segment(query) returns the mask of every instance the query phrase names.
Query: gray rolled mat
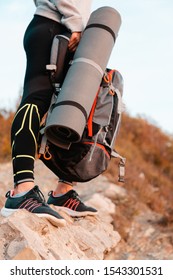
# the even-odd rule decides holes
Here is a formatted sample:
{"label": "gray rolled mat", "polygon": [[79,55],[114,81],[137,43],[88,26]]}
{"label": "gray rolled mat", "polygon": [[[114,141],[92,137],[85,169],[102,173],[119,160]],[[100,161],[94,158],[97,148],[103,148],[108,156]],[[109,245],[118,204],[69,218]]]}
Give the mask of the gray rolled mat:
{"label": "gray rolled mat", "polygon": [[118,34],[121,23],[121,18],[119,13],[114,9],[110,7],[101,7],[92,13],[75,54],[73,63],[69,69],[63,84],[55,105],[50,116],[49,116],[45,130],[48,140],[58,146],[62,146],[61,143],[77,142],[80,140],[87,122],[88,117],[98,90],[105,70]]}

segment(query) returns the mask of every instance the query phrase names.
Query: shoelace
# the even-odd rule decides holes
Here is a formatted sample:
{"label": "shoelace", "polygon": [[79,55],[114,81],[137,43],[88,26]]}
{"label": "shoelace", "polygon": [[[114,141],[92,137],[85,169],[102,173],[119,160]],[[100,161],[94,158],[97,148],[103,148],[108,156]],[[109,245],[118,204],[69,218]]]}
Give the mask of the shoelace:
{"label": "shoelace", "polygon": [[[40,190],[38,186],[36,186],[32,189],[32,193],[33,192],[36,194],[34,198],[34,200],[35,200],[39,203],[43,203],[41,204],[46,205],[45,199],[43,194]],[[11,191],[8,191],[6,194],[6,198],[10,197],[11,193]],[[29,194],[28,198],[31,196],[32,198],[32,194],[30,195]]]}
{"label": "shoelace", "polygon": [[73,191],[72,195],[71,193],[71,198],[75,199],[81,203],[82,203],[82,202],[77,192],[75,191]]}
{"label": "shoelace", "polygon": [[76,211],[76,210],[80,203],[81,205],[82,203],[77,193],[78,192],[76,192],[73,190],[70,195],[70,196],[66,202],[65,202],[63,206],[75,211]]}
{"label": "shoelace", "polygon": [[33,199],[35,200],[39,201],[37,202],[44,204],[42,205],[46,205],[46,202],[43,194],[40,190],[38,186],[35,186],[33,189],[33,191],[36,195],[37,196]]}

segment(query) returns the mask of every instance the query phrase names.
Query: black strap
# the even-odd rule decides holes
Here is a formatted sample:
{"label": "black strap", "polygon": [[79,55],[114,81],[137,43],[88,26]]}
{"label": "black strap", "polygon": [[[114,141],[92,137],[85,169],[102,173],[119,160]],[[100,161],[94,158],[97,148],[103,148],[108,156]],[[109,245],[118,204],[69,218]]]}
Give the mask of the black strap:
{"label": "black strap", "polygon": [[86,121],[86,123],[88,118],[87,113],[84,107],[80,104],[74,101],[66,100],[68,101],[64,101],[54,104],[52,109],[54,109],[56,107],[63,105],[68,105],[76,107],[82,112],[85,118]]}
{"label": "black strap", "polygon": [[96,24],[90,24],[87,26],[86,26],[85,30],[91,28],[93,28],[94,27],[103,29],[107,31],[112,35],[114,41],[115,43],[116,38],[115,34],[111,28],[103,24],[98,24],[94,23]]}

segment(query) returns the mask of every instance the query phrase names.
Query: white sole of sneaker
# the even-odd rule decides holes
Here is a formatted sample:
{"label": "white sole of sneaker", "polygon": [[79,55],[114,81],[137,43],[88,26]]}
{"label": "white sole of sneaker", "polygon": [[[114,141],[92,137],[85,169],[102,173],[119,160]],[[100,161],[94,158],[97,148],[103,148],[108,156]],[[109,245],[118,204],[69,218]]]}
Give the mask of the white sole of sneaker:
{"label": "white sole of sneaker", "polygon": [[94,216],[98,214],[98,212],[91,212],[87,211],[83,212],[78,212],[70,209],[66,207],[55,206],[54,204],[54,206],[57,210],[58,211],[60,210],[66,213],[72,217],[79,217],[90,216]]}
{"label": "white sole of sneaker", "polygon": [[[45,218],[53,225],[57,227],[61,227],[66,226],[67,223],[65,219],[59,219],[51,215],[45,214],[31,213],[41,218]],[[19,211],[21,210],[17,209],[10,209],[3,207],[0,212],[3,217],[8,217],[14,213],[14,212]]]}
{"label": "white sole of sneaker", "polygon": [[10,209],[3,207],[0,212],[2,213],[0,214],[4,217],[7,217],[11,215],[12,214],[18,210],[14,209]]}

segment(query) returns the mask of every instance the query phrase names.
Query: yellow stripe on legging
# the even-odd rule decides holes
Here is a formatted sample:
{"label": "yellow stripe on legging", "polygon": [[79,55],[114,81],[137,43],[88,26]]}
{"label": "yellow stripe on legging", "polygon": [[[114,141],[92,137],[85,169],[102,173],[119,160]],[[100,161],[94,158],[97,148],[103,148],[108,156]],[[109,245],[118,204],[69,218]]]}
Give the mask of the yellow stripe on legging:
{"label": "yellow stripe on legging", "polygon": [[[24,126],[27,114],[30,107],[30,104],[28,104],[28,108],[27,108],[25,113],[24,116],[20,129],[15,133],[15,136],[18,135],[23,128]],[[24,106],[23,105],[23,107],[24,107]]]}
{"label": "yellow stripe on legging", "polygon": [[[25,108],[26,107],[28,107],[25,113],[21,127],[16,133],[15,136],[23,129],[23,127],[26,117],[28,111],[30,106],[30,104],[26,104],[20,108],[17,112],[13,120],[13,123],[15,119],[19,112]],[[13,140],[11,147],[12,151],[13,149],[13,145],[14,147],[15,140]]]}
{"label": "yellow stripe on legging", "polygon": [[37,105],[33,105],[35,108],[38,116],[39,122],[40,124],[40,114],[39,114]]}
{"label": "yellow stripe on legging", "polygon": [[[32,116],[34,107],[35,107],[37,106],[33,105],[31,107],[29,119],[29,129],[33,137],[35,144],[36,150],[37,148],[37,141],[35,137],[34,133],[32,129]],[[37,110],[36,108],[36,111],[38,114]],[[38,117],[39,119],[39,116]]]}
{"label": "yellow stripe on legging", "polygon": [[13,147],[15,142],[14,139],[11,146],[11,150],[13,150]]}
{"label": "yellow stripe on legging", "polygon": [[[24,115],[23,120],[21,126],[17,132],[16,132],[15,136],[16,136],[21,132],[24,127],[26,120],[26,118],[29,111],[29,129],[29,130],[34,140],[36,150],[37,148],[37,142],[36,138],[32,129],[32,119],[34,107],[38,116],[39,124],[40,122],[40,116],[38,111],[38,107],[36,105],[32,104],[26,104],[17,112],[16,116],[20,110],[21,111],[23,108],[27,107],[25,112]],[[32,156],[28,155],[18,155],[14,157],[13,158],[14,161],[17,158],[22,158],[22,157],[26,158],[30,158],[34,160],[36,159]],[[21,170],[23,171],[19,171],[14,174],[14,176],[21,173],[34,173],[33,171],[29,170]],[[15,141],[15,139],[12,144],[12,150],[14,145]],[[29,108],[30,109],[30,113],[29,110]]]}
{"label": "yellow stripe on legging", "polygon": [[[32,117],[34,107],[38,116],[39,122],[40,124],[40,116],[38,111],[38,107],[37,106],[33,104],[34,105],[29,104],[25,104],[24,106],[20,108],[20,109],[17,113],[15,117],[16,117],[19,112],[20,111],[25,107],[27,106],[26,112],[25,112],[23,120],[20,128],[15,134],[16,137],[22,130],[24,126],[28,112],[31,106],[31,108],[29,118],[29,130],[31,133],[33,137],[35,144],[36,150],[37,148],[37,141],[35,137],[34,133],[32,129]],[[12,150],[15,142],[16,141],[13,141],[12,146]]]}
{"label": "yellow stripe on legging", "polygon": [[18,155],[15,157],[13,157],[13,160],[17,158],[23,157],[27,158],[31,158],[31,159],[35,160],[35,158],[29,155]]}
{"label": "yellow stripe on legging", "polygon": [[29,170],[24,170],[16,172],[16,174],[14,174],[14,176],[21,173],[35,173],[33,171]]}
{"label": "yellow stripe on legging", "polygon": [[24,108],[29,105],[31,105],[27,103],[19,109],[16,113],[14,117],[13,121],[13,123],[15,119],[19,112]]}

